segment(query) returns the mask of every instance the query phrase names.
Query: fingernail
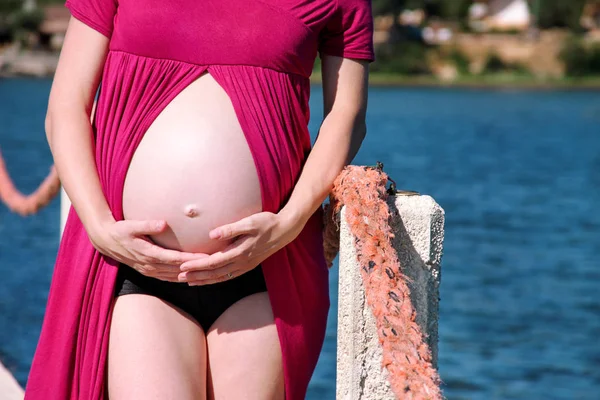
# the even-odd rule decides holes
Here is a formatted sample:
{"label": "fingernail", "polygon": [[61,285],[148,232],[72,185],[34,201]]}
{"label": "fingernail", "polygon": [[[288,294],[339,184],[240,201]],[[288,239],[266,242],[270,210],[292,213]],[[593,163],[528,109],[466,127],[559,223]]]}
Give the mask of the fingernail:
{"label": "fingernail", "polygon": [[186,273],[182,273],[178,275],[178,279],[180,282],[184,282],[186,280],[187,276],[187,274]]}
{"label": "fingernail", "polygon": [[214,230],[209,233],[210,238],[213,239],[219,239],[221,236],[221,232],[218,230]]}

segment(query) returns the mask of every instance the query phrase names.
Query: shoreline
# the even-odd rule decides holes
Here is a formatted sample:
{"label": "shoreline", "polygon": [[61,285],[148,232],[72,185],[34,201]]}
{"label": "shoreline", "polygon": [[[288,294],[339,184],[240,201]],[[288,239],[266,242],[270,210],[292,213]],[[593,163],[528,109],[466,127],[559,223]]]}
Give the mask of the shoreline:
{"label": "shoreline", "polygon": [[[519,76],[507,74],[476,76],[463,76],[451,81],[445,81],[431,75],[415,76],[400,75],[385,73],[371,72],[369,76],[369,86],[374,87],[419,88],[446,89],[498,90],[573,90],[600,91],[600,75],[581,78],[541,79],[530,76]],[[17,64],[10,70],[0,70],[0,80],[11,79],[52,79],[56,60],[52,57],[46,57],[44,65],[40,68],[32,68],[31,59],[21,65]],[[310,84],[322,84],[320,70],[315,69],[310,78]]]}
{"label": "shoreline", "polygon": [[[371,72],[369,78],[369,86],[378,87],[417,88],[450,89],[496,90],[573,90],[600,91],[600,76],[588,77],[578,79],[574,78],[553,79],[545,80],[532,77],[519,77],[503,75],[498,75],[467,77],[459,78],[452,81],[444,81],[439,79],[434,76],[412,76],[374,73]],[[311,83],[320,84],[321,82],[320,72],[316,71],[311,77]]]}

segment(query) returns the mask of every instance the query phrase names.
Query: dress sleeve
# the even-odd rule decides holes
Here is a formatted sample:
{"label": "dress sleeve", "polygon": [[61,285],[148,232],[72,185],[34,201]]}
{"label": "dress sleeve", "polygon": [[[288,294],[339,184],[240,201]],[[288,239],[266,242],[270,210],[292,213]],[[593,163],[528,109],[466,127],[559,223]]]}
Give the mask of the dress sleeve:
{"label": "dress sleeve", "polygon": [[373,20],[371,0],[337,0],[337,8],[319,33],[319,45],[318,47],[320,56],[326,54],[348,58],[354,58],[367,60],[372,63],[375,59],[373,40]]}
{"label": "dress sleeve", "polygon": [[65,7],[69,9],[72,16],[107,37],[110,38],[112,34],[114,19],[117,9],[117,0],[66,0]]}

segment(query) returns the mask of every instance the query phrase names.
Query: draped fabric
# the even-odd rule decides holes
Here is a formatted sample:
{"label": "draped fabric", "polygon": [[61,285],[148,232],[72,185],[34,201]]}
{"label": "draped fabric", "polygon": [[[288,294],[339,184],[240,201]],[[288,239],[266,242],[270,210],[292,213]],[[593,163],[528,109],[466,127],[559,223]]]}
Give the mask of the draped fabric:
{"label": "draped fabric", "polygon": [[[153,0],[70,0],[66,3],[74,17],[111,39],[93,123],[96,165],[102,188],[115,219],[123,220],[122,196],[125,177],[134,152],[153,121],[182,90],[203,74],[209,73],[229,96],[253,157],[260,182],[263,211],[278,212],[289,198],[311,148],[308,129],[310,85],[309,78],[317,52],[373,60],[370,2],[366,0],[341,0],[334,2],[317,0],[244,2],[237,0],[174,0],[169,3]],[[95,251],[75,210],[71,207],[58,252],[41,334],[27,384],[25,398],[29,400],[101,399],[106,397],[106,362],[118,262]],[[330,301],[328,275],[323,246],[323,210],[319,206],[296,239],[261,263],[282,351],[286,399],[303,400],[323,344]],[[216,15],[240,29],[225,34]],[[182,29],[181,21],[194,21],[202,30]],[[190,32],[195,32],[199,38],[189,39]],[[273,35],[273,30],[283,30],[282,35]],[[259,41],[257,35],[274,41]]]}

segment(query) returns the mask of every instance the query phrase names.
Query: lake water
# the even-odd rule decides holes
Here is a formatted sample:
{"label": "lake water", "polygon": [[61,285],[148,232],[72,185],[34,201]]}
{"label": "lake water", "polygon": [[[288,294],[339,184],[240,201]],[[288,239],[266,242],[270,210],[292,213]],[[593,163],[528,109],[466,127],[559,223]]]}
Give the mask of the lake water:
{"label": "lake water", "polygon": [[[600,386],[600,272],[598,257],[600,243],[600,94],[596,92],[560,91],[555,92],[370,88],[367,138],[354,163],[373,165],[378,159],[400,188],[432,195],[446,211],[446,231],[441,283],[439,365],[447,399],[597,399]],[[8,213],[5,207],[0,206],[0,326],[0,359],[24,384],[39,333],[59,235],[59,202],[55,200],[35,217],[23,218]],[[51,160],[43,129],[44,113],[50,84],[48,80],[0,80],[0,145],[9,169],[21,190],[31,192],[47,173]],[[309,390],[308,399],[335,399],[335,374],[337,265],[331,271],[332,304],[326,342]],[[313,87],[311,131],[314,137],[322,116],[319,86]]]}

